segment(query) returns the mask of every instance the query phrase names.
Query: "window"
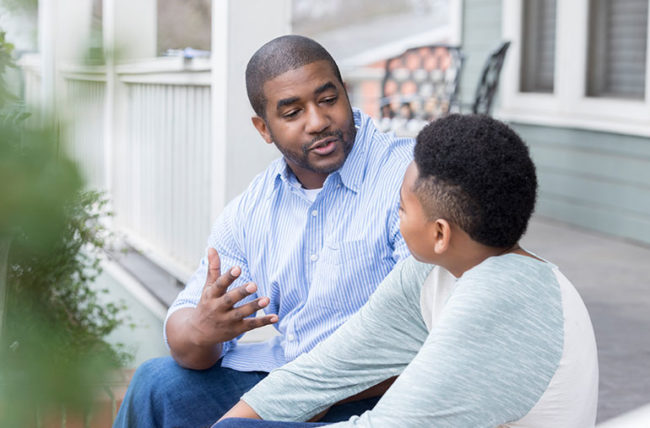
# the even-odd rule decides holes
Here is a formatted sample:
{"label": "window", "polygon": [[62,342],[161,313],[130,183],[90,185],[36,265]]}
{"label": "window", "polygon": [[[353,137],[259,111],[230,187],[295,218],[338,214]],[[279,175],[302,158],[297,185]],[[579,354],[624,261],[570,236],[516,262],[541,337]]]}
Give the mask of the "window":
{"label": "window", "polygon": [[589,6],[589,41],[587,77],[587,96],[636,99],[643,99],[645,93],[646,59],[648,27],[648,0],[591,0]]}
{"label": "window", "polygon": [[210,0],[157,0],[157,50],[160,55],[178,55],[180,50],[188,47],[202,51],[211,51],[211,26],[212,4]]}
{"label": "window", "polygon": [[512,42],[512,54],[504,64],[501,92],[501,105],[497,112],[502,119],[525,123],[602,131],[650,137],[650,18],[650,0],[502,0],[503,14],[503,38]]}
{"label": "window", "polygon": [[520,92],[531,92],[552,93],[554,88],[555,47],[556,29],[556,0],[524,0],[522,11],[522,42]]}

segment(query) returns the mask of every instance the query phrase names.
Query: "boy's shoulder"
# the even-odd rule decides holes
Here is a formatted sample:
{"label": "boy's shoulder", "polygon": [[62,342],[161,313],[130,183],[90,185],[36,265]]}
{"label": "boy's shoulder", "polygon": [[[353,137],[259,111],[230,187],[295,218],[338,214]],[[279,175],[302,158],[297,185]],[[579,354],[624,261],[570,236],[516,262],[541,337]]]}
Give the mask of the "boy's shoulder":
{"label": "boy's shoulder", "polygon": [[508,254],[500,256],[491,257],[466,272],[459,278],[455,294],[459,297],[463,296],[469,302],[474,302],[481,307],[481,311],[492,312],[507,312],[509,317],[516,317],[528,313],[540,313],[561,315],[561,292],[556,273],[556,266],[550,263],[526,256],[515,254]]}

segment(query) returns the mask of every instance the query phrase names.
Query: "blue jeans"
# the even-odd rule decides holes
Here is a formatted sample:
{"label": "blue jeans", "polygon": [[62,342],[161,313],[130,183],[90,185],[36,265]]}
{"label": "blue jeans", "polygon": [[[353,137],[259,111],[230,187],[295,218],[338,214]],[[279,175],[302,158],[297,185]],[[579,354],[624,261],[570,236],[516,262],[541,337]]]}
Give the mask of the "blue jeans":
{"label": "blue jeans", "polygon": [[[129,386],[113,426],[114,428],[125,427],[145,428],[150,427],[209,427],[238,402],[241,396],[266,376],[267,372],[242,372],[221,366],[221,360],[210,369],[200,371],[181,368],[170,356],[146,361],[137,369]],[[374,407],[379,397],[365,400],[333,406],[321,421],[326,422],[335,422],[349,419],[352,415],[358,415]]]}
{"label": "blue jeans", "polygon": [[295,422],[286,422],[270,421],[236,418],[229,418],[231,419],[226,419],[214,425],[212,428],[308,428],[329,425],[326,423],[317,423]]}

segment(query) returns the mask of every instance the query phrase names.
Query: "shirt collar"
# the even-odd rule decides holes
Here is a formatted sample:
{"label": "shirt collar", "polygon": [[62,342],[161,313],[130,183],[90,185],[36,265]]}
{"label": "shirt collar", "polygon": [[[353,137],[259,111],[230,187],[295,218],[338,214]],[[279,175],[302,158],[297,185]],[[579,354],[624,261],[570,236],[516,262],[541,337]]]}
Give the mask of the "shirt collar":
{"label": "shirt collar", "polygon": [[339,174],[342,184],[351,190],[357,192],[363,181],[365,174],[367,158],[365,154],[368,144],[369,134],[372,130],[373,126],[371,118],[357,109],[353,109],[353,115],[356,131],[356,135],[353,147],[342,167],[332,174]]}
{"label": "shirt collar", "polygon": [[[367,160],[365,153],[367,149],[368,141],[371,136],[374,126],[371,118],[358,109],[352,108],[353,114],[354,125],[356,129],[356,135],[353,147],[351,151],[348,155],[342,167],[338,170],[330,174],[329,176],[338,175],[343,185],[356,193],[363,181],[365,173],[365,164]],[[275,177],[274,188],[282,181],[289,184],[296,179],[283,156],[280,161],[275,164],[273,174]]]}

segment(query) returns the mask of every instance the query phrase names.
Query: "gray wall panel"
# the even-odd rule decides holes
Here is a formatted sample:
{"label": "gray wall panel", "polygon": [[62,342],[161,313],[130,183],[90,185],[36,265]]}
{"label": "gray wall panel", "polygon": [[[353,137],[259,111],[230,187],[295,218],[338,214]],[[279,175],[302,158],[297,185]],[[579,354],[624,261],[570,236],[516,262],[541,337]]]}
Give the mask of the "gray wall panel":
{"label": "gray wall panel", "polygon": [[540,189],[537,213],[574,224],[645,243],[650,243],[650,139],[639,137],[592,131],[529,125],[512,124],[515,129],[529,145],[538,170]]}

